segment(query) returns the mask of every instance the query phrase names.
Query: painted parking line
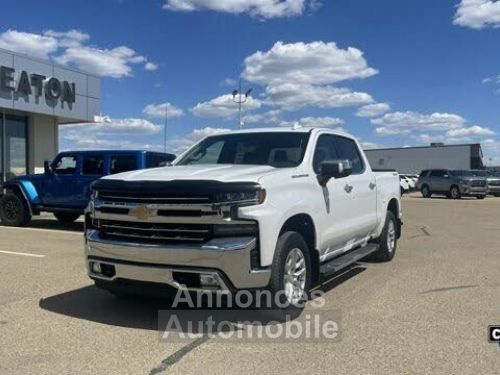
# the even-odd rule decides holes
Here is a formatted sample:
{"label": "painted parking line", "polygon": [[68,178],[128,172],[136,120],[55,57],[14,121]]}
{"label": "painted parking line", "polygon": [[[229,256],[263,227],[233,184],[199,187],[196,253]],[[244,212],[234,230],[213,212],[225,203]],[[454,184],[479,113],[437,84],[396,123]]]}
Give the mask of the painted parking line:
{"label": "painted parking line", "polygon": [[24,256],[29,257],[44,258],[45,256],[46,255],[28,253],[18,252],[4,251],[0,250],[0,253],[4,254],[13,255]]}
{"label": "painted parking line", "polygon": [[83,234],[82,232],[78,231],[59,230],[55,229],[34,228],[26,227],[12,227],[0,226],[0,229],[11,230],[33,231],[38,232],[49,232],[61,234],[68,234],[82,236]]}

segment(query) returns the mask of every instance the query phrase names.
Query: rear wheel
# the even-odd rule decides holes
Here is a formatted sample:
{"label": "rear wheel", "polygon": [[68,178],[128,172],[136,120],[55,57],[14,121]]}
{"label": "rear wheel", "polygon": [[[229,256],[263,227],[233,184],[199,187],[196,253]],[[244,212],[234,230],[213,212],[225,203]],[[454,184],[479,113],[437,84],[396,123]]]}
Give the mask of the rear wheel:
{"label": "rear wheel", "polygon": [[432,193],[428,185],[423,185],[423,186],[421,190],[422,196],[425,198],[430,198],[432,195]]}
{"label": "rear wheel", "polygon": [[0,217],[3,225],[10,226],[17,226],[15,227],[25,226],[29,223],[31,219],[31,215],[27,204],[24,199],[17,194],[13,193],[7,193],[1,197],[0,202]]}
{"label": "rear wheel", "polygon": [[397,247],[398,238],[397,223],[395,215],[391,211],[387,211],[386,219],[384,228],[381,235],[375,242],[379,244],[379,249],[368,259],[380,262],[384,262],[391,261],[395,254]]}
{"label": "rear wheel", "polygon": [[481,200],[485,199],[485,198],[484,194],[483,196],[477,196],[477,199]]}
{"label": "rear wheel", "polygon": [[461,195],[458,186],[454,185],[450,187],[449,196],[451,199],[460,199]]}
{"label": "rear wheel", "polygon": [[81,215],[77,213],[59,212],[55,212],[54,215],[58,221],[64,224],[68,224],[73,222],[77,220],[80,216]]}

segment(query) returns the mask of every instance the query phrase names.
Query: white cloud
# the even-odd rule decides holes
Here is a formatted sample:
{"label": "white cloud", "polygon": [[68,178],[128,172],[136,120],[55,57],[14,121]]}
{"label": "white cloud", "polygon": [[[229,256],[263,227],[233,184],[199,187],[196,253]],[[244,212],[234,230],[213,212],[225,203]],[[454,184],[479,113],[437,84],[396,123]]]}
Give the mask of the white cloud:
{"label": "white cloud", "polygon": [[86,46],[72,47],[65,50],[63,54],[53,59],[57,62],[65,65],[70,64],[77,66],[78,68],[97,75],[118,78],[132,75],[132,64],[146,63],[146,58],[137,54],[133,49],[125,46],[121,46],[111,49],[102,49]]}
{"label": "white cloud", "polygon": [[225,128],[221,128],[206,127],[202,128],[196,129],[184,136],[178,136],[167,139],[167,149],[174,153],[178,155],[183,152],[195,143],[207,136],[226,133],[232,130]]}
{"label": "white cloud", "polygon": [[73,29],[68,31],[62,31],[48,30],[40,34],[23,32],[15,30],[8,30],[0,34],[0,48],[45,59],[51,58],[58,63],[65,65],[72,65],[78,68],[100,76],[119,78],[132,75],[134,64],[143,64],[145,69],[149,71],[156,70],[158,65],[148,61],[146,57],[140,55],[132,49],[126,46],[121,46],[109,49],[105,48],[98,48],[87,44],[91,37],[82,31]]}
{"label": "white cloud", "polygon": [[158,68],[158,64],[151,62],[147,62],[144,67],[146,69],[144,70],[151,71],[156,71]]}
{"label": "white cloud", "polygon": [[477,29],[481,29],[487,27],[493,27],[495,28],[500,27],[500,2],[496,0],[462,0],[457,9],[453,23],[456,25]]}
{"label": "white cloud", "polygon": [[279,126],[291,126],[298,125],[304,127],[327,127],[336,126],[344,124],[344,122],[342,119],[333,117],[304,117],[296,121],[282,122]]}
{"label": "white cloud", "polygon": [[409,134],[411,130],[405,129],[396,128],[384,127],[378,127],[374,130],[376,134],[382,136],[387,136],[400,135]]}
{"label": "white cloud", "polygon": [[369,94],[361,92],[355,92],[345,88],[338,88],[330,85],[324,86],[318,86],[305,84],[285,83],[280,85],[268,86],[266,89],[267,98],[266,103],[274,106],[278,106],[285,110],[292,111],[298,110],[302,108],[309,107],[330,108],[356,106],[371,103],[373,99]]}
{"label": "white cloud", "polygon": [[382,115],[387,112],[391,109],[390,105],[386,103],[376,103],[372,104],[369,104],[362,107],[356,112],[356,116],[361,117],[376,117]]}
{"label": "white cloud", "polygon": [[155,118],[164,119],[167,112],[169,118],[175,118],[183,116],[183,110],[167,102],[168,103],[154,104],[149,104],[143,109],[143,113],[147,116],[151,118]]}
{"label": "white cloud", "polygon": [[49,55],[57,50],[59,46],[58,40],[54,37],[18,31],[10,29],[0,34],[0,48],[29,55],[40,58],[47,59]]}
{"label": "white cloud", "polygon": [[156,134],[162,131],[163,127],[144,119],[132,118],[115,119],[107,116],[97,117],[95,123],[83,123],[63,125],[61,129],[62,132],[74,130],[100,134]]}
{"label": "white cloud", "polygon": [[318,4],[317,0],[167,0],[163,8],[171,11],[188,12],[203,10],[209,10],[226,13],[235,14],[247,13],[255,17],[268,19],[280,17],[284,17],[301,15],[308,9],[312,9],[316,8]]}
{"label": "white cloud", "polygon": [[454,114],[444,113],[422,114],[415,112],[407,111],[409,112],[395,112],[386,114],[382,117],[376,119],[372,119],[371,123],[378,126],[395,131],[397,130],[402,131],[410,130],[411,131],[445,131],[453,129],[462,128],[465,122],[465,119],[458,115]]}
{"label": "white cloud", "polygon": [[259,51],[247,57],[244,62],[243,77],[250,82],[266,85],[274,85],[288,83],[315,85],[320,84],[330,84],[351,79],[357,79],[371,77],[379,72],[369,67],[360,50],[352,47],[345,49],[338,48],[334,42],[327,43],[320,41],[309,43],[296,43],[286,44],[278,41],[270,50],[265,52]]}
{"label": "white cloud", "polygon": [[491,136],[495,134],[495,132],[488,128],[483,127],[476,125],[475,126],[462,128],[454,129],[447,131],[446,136],[449,137],[456,138],[476,136]]}
{"label": "white cloud", "polygon": [[[234,101],[232,95],[226,94],[215,98],[209,101],[199,103],[194,107],[192,109],[192,113],[198,117],[209,118],[230,118],[236,116],[238,113],[238,105]],[[247,102],[242,105],[242,111],[249,111],[257,109],[261,107],[262,103],[260,100],[252,97],[248,97]]]}
{"label": "white cloud", "polygon": [[44,35],[47,36],[52,37],[58,40],[59,47],[77,47],[88,41],[90,38],[89,34],[83,32],[79,30],[74,29],[67,31],[63,32],[51,30],[44,31]]}
{"label": "white cloud", "polygon": [[280,122],[281,120],[280,121],[281,110],[271,110],[264,112],[245,115],[243,118],[243,122],[246,123],[263,123],[265,124],[274,123],[276,124]]}

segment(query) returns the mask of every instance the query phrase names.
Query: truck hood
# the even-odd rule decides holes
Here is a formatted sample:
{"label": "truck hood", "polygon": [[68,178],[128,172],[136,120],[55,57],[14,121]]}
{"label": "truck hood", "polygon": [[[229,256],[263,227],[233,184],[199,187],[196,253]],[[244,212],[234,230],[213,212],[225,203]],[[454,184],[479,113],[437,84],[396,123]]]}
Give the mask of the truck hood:
{"label": "truck hood", "polygon": [[259,179],[268,174],[278,173],[282,170],[269,166],[241,165],[232,165],[206,164],[204,165],[173,166],[143,170],[127,172],[105,177],[104,179],[131,181],[162,181],[185,180],[208,180],[224,182],[258,182]]}

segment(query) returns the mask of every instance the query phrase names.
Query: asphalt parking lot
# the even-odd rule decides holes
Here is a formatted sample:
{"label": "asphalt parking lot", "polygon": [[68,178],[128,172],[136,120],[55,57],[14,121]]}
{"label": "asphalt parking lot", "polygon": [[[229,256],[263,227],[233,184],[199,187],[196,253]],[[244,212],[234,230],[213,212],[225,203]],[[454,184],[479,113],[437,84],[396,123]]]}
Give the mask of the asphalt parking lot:
{"label": "asphalt parking lot", "polygon": [[161,302],[149,300],[118,300],[92,286],[84,271],[81,223],[61,229],[50,216],[44,216],[25,229],[0,227],[0,374],[152,374],[163,373],[186,374],[258,373],[263,374],[292,373],[385,374],[497,374],[500,362],[500,347],[487,342],[487,325],[500,324],[500,199],[491,198],[481,201],[473,199],[451,200],[438,198],[424,199],[415,194],[403,198],[405,221],[404,233],[394,262],[385,264],[363,263],[349,272],[325,282],[326,300],[325,310],[339,310],[342,316],[341,342],[301,343],[230,343],[199,340],[190,344],[160,342],[157,330],[157,311],[165,307]]}

